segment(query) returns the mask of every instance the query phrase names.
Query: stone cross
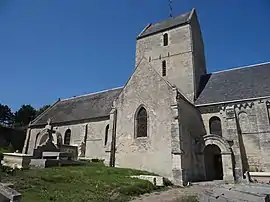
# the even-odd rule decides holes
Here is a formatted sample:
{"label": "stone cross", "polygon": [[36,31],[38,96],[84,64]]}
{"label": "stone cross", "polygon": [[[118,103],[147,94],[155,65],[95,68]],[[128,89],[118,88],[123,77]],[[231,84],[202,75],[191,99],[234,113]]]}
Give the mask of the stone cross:
{"label": "stone cross", "polygon": [[47,132],[49,137],[49,141],[52,141],[53,139],[53,135],[52,137],[53,131],[53,129],[51,124],[51,120],[50,117],[47,121],[47,126],[46,124],[45,129],[47,129]]}
{"label": "stone cross", "polygon": [[51,120],[50,117],[47,121],[47,125],[51,125]]}

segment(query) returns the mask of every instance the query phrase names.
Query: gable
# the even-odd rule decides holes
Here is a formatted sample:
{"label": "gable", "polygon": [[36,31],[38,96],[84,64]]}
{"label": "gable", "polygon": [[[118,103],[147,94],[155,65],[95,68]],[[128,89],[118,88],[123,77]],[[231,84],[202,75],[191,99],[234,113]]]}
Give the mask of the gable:
{"label": "gable", "polygon": [[150,64],[144,56],[129,79],[116,100],[117,105],[118,104],[123,103],[125,98],[130,98],[139,99],[143,102],[144,101],[156,99],[155,100],[161,99],[164,95],[165,94],[171,93],[172,87],[172,85],[162,78]]}

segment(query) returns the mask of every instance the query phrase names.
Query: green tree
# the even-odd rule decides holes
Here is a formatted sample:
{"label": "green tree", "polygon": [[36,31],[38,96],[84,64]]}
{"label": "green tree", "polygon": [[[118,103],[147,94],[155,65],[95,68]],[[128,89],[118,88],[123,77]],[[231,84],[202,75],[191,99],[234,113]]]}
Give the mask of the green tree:
{"label": "green tree", "polygon": [[38,116],[42,113],[47,109],[51,106],[50,105],[46,105],[42,107],[38,110],[37,111],[36,117],[37,116]]}
{"label": "green tree", "polygon": [[30,105],[22,105],[20,109],[19,110],[15,112],[14,119],[14,126],[17,127],[22,127],[27,126],[30,122],[31,121],[36,117],[37,111]]}
{"label": "green tree", "polygon": [[6,105],[4,105],[0,104],[0,125],[9,126],[11,126],[13,121],[13,114],[10,108]]}

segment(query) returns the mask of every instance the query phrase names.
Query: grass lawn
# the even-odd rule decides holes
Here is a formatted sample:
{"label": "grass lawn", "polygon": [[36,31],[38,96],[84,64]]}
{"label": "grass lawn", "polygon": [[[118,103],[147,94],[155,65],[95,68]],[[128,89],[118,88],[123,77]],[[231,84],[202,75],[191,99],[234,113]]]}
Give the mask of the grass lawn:
{"label": "grass lawn", "polygon": [[86,166],[59,167],[42,169],[36,169],[24,171],[18,171],[13,175],[9,175],[2,173],[1,181],[14,183],[14,188],[18,191],[23,194],[22,202],[39,202],[37,201],[46,202],[52,201],[63,202],[77,202],[100,201],[112,202],[119,201],[129,201],[134,196],[153,191],[157,188],[147,181],[131,178],[127,176],[142,174],[149,174],[148,172],[126,169],[107,167],[98,163],[92,163]]}

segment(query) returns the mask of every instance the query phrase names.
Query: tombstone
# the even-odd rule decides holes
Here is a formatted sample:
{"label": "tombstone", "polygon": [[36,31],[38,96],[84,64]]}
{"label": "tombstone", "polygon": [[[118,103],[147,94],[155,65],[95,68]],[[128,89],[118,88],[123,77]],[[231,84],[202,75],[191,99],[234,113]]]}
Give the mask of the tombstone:
{"label": "tombstone", "polygon": [[85,152],[86,146],[85,142],[81,142],[81,144],[79,146],[79,151],[78,156],[80,157],[84,157],[85,156]]}

